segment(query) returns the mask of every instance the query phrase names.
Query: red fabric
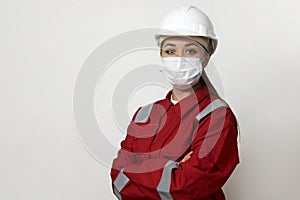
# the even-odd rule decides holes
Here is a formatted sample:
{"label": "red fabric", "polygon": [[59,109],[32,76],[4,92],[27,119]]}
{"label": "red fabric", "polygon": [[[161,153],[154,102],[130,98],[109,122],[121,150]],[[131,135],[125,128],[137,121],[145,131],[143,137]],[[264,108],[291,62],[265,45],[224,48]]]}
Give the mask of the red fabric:
{"label": "red fabric", "polygon": [[221,188],[227,180],[234,169],[239,162],[237,143],[237,122],[230,108],[222,107],[218,108],[199,121],[195,117],[199,113],[210,103],[218,97],[210,95],[208,88],[204,85],[199,88],[195,93],[183,99],[174,105],[170,102],[171,90],[167,95],[165,99],[155,102],[151,111],[150,117],[146,123],[135,123],[134,120],[139,110],[135,114],[127,130],[127,134],[125,140],[121,142],[121,148],[113,162],[111,172],[112,183],[116,178],[123,167],[124,173],[130,180],[121,191],[122,200],[145,199],[161,199],[157,191],[157,187],[161,178],[164,166],[168,160],[180,162],[188,152],[193,151],[191,158],[187,161],[179,164],[178,168],[172,170],[170,192],[174,200],[224,200],[225,197]]}

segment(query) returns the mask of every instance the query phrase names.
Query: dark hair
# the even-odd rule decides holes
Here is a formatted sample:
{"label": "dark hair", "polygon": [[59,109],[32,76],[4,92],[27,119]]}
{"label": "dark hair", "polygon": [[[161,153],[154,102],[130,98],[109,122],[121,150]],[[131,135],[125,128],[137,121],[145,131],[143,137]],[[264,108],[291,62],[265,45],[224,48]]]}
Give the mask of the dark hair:
{"label": "dark hair", "polygon": [[[210,96],[215,96],[222,100],[223,101],[227,103],[218,93],[217,91],[209,79],[205,72],[204,70],[200,79],[200,83],[203,84],[205,84],[209,90],[209,93],[212,95]],[[239,142],[241,139],[240,128],[238,120],[235,113],[232,109],[231,107],[231,110],[236,119],[238,132]]]}
{"label": "dark hair", "polygon": [[202,74],[200,79],[202,79],[201,81],[202,85],[203,83],[208,87],[210,94],[217,96],[217,97],[222,99],[223,100],[220,96],[215,88],[211,82],[206,74],[207,73],[203,70]]}

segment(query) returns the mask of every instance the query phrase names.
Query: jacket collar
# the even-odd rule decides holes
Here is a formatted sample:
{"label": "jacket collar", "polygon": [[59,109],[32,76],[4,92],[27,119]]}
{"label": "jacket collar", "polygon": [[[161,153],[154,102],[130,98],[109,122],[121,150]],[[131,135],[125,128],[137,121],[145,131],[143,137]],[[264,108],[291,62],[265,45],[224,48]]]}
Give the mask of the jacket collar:
{"label": "jacket collar", "polygon": [[[204,101],[210,99],[210,93],[208,88],[202,78],[200,78],[199,82],[196,84],[200,84],[200,85],[193,93],[179,101],[177,104],[173,105],[171,101],[170,100],[172,92],[172,90],[171,90],[167,93],[165,102],[167,107],[173,106],[174,107],[174,111],[178,114],[179,117],[184,117],[190,111],[197,106],[199,110],[199,104]],[[208,104],[210,102],[209,100]]]}

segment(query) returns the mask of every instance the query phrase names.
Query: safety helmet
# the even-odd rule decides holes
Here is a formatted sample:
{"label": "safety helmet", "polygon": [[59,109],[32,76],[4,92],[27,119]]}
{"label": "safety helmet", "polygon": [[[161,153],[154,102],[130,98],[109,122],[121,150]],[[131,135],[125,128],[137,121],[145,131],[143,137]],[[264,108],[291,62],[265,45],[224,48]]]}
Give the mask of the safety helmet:
{"label": "safety helmet", "polygon": [[155,36],[156,42],[160,47],[163,40],[170,36],[199,36],[199,40],[203,39],[203,41],[207,41],[207,47],[207,51],[212,55],[215,51],[218,43],[212,22],[210,20],[206,14],[199,9],[193,6],[184,5],[180,7],[173,10],[164,16],[161,22],[160,26],[160,30]]}

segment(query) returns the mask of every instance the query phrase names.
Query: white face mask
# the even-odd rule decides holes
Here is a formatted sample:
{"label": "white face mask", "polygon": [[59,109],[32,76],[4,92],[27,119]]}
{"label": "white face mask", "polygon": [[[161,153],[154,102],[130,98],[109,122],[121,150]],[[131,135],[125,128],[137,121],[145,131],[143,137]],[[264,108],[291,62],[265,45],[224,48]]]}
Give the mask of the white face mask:
{"label": "white face mask", "polygon": [[203,61],[199,58],[183,57],[162,57],[161,60],[162,64],[160,65],[159,69],[165,76],[168,81],[176,88],[182,90],[188,89],[188,88],[192,87],[192,84],[201,77],[203,68],[201,62]]}

